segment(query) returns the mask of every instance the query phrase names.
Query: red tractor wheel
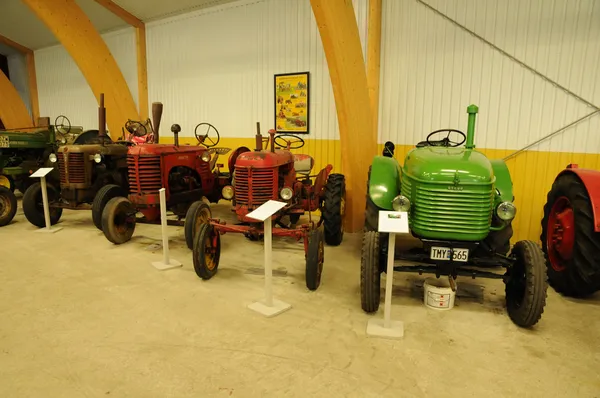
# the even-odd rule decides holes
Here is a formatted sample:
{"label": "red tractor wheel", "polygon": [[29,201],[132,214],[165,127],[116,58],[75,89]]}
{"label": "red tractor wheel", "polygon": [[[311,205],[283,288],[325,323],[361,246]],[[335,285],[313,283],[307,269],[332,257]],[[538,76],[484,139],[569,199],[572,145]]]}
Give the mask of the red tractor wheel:
{"label": "red tractor wheel", "polygon": [[324,235],[325,241],[328,245],[335,246],[340,245],[343,239],[344,229],[345,203],[346,196],[345,183],[345,177],[341,174],[330,174],[327,180],[325,187],[324,199],[322,211],[324,228]]}
{"label": "red tractor wheel", "polygon": [[212,217],[210,207],[203,200],[192,203],[186,214],[184,226],[184,232],[186,243],[189,249],[193,250],[195,236],[202,225],[208,222],[211,217]]}
{"label": "red tractor wheel", "polygon": [[131,202],[127,198],[121,197],[117,197],[110,199],[104,208],[102,215],[102,230],[106,238],[111,242],[115,244],[121,244],[130,240],[135,230],[136,222],[136,210]]}
{"label": "red tractor wheel", "polygon": [[570,296],[580,297],[589,295],[600,289],[600,257],[596,254],[600,252],[600,233],[594,232],[594,218],[589,196],[586,188],[577,176],[568,173],[560,176],[556,179],[547,197],[547,201],[544,207],[544,217],[542,221],[542,233],[540,237],[543,250],[546,256],[549,281],[557,292]]}
{"label": "red tractor wheel", "polygon": [[306,255],[306,264],[305,273],[306,285],[309,290],[316,290],[320,285],[324,259],[324,240],[323,231],[317,229],[310,232],[308,236],[308,249]]}
{"label": "red tractor wheel", "polygon": [[217,273],[220,257],[221,246],[219,233],[212,225],[208,224],[202,224],[197,232],[193,248],[193,259],[194,269],[196,273],[201,279],[206,280],[210,279]]}

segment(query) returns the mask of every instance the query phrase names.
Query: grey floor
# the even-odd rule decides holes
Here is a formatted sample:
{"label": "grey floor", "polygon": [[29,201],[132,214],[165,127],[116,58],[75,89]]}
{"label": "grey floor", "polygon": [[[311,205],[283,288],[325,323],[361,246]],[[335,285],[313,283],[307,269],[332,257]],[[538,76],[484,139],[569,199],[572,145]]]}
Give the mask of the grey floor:
{"label": "grey floor", "polygon": [[[182,228],[170,227],[172,257],[184,263],[180,269],[159,272],[150,263],[160,259],[160,227],[139,224],[132,241],[120,246],[111,245],[93,225],[89,211],[66,211],[60,224],[64,229],[56,234],[37,233],[20,212],[11,225],[0,229],[0,397],[273,397],[486,396],[600,397],[600,294],[584,301],[565,299],[550,289],[546,310],[540,323],[531,331],[516,327],[505,313],[503,284],[498,281],[459,279],[459,293],[454,310],[441,312],[426,309],[422,302],[422,277],[410,274],[395,274],[392,318],[405,322],[405,339],[398,341],[369,338],[364,334],[369,316],[361,311],[359,294],[360,236],[347,234],[341,247],[327,247],[322,287],[316,292],[308,292],[304,284],[304,258],[301,246],[292,241],[274,240],[275,296],[294,305],[290,311],[268,320],[245,307],[262,296],[262,244],[231,234],[224,235],[220,272],[210,281],[200,281],[193,272],[192,255],[185,245]],[[226,205],[218,205],[213,214],[230,217]]]}

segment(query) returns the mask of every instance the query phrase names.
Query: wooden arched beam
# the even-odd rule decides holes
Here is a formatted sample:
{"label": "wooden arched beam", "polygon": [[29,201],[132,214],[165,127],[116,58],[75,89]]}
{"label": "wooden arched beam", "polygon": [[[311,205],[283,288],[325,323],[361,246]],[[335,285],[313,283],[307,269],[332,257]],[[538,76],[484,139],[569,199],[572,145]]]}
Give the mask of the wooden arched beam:
{"label": "wooden arched beam", "polygon": [[4,73],[0,71],[0,118],[5,128],[10,129],[33,127],[32,119],[24,102],[12,83],[9,80]]}
{"label": "wooden arched beam", "polygon": [[348,0],[311,0],[311,6],[317,22],[327,61],[334,94],[339,125],[342,154],[343,170],[346,177],[347,198],[346,203],[346,232],[358,232],[363,228],[366,196],[366,180],[369,166],[377,150],[377,133],[373,129],[372,114],[365,67],[358,28],[352,2]]}
{"label": "wooden arched beam", "polygon": [[120,134],[121,128],[128,119],[140,120],[139,114],[132,96],[124,77],[106,44],[89,19],[74,0],[22,0],[47,27],[64,46],[78,66],[88,83],[98,102],[101,93],[105,93],[105,106],[107,110],[107,123],[109,130],[115,134]]}

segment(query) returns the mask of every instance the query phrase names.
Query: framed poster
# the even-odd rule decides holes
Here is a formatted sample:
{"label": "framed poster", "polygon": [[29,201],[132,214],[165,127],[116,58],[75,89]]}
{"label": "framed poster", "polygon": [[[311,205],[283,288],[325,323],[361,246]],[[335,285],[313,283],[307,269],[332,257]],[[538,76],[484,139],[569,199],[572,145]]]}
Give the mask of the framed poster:
{"label": "framed poster", "polygon": [[274,78],[275,90],[275,126],[278,133],[309,134],[309,72],[302,72],[300,73],[276,74]]}

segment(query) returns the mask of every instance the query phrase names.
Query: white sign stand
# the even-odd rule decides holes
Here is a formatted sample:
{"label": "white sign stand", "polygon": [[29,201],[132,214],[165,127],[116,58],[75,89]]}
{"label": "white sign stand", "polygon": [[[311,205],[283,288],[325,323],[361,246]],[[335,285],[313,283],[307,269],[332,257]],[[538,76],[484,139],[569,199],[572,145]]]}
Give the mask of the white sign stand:
{"label": "white sign stand", "polygon": [[379,233],[389,233],[385,296],[384,319],[380,319],[372,318],[368,321],[366,334],[370,336],[380,337],[394,339],[401,339],[404,335],[404,326],[402,321],[391,321],[391,305],[393,282],[394,269],[395,239],[396,233],[409,233],[408,218],[407,212],[383,211],[379,211]]}
{"label": "white sign stand", "polygon": [[265,203],[246,216],[264,222],[264,254],[265,264],[264,268],[265,272],[265,299],[249,304],[248,308],[268,317],[272,317],[278,315],[291,308],[291,305],[282,301],[273,298],[272,285],[272,215],[274,214],[286,205],[286,203],[277,201],[270,200]]}
{"label": "white sign stand", "polygon": [[44,211],[45,224],[45,228],[38,229],[36,232],[55,233],[61,230],[62,227],[51,227],[49,204],[47,192],[47,188],[46,175],[55,169],[50,167],[51,168],[40,168],[34,173],[29,178],[40,178],[42,194],[43,205]]}
{"label": "white sign stand", "polygon": [[182,263],[170,258],[169,257],[168,237],[167,232],[167,217],[166,212],[167,212],[165,187],[159,190],[160,201],[161,221],[162,242],[163,250],[163,261],[153,262],[151,263],[156,269],[161,270],[166,270],[181,267]]}

